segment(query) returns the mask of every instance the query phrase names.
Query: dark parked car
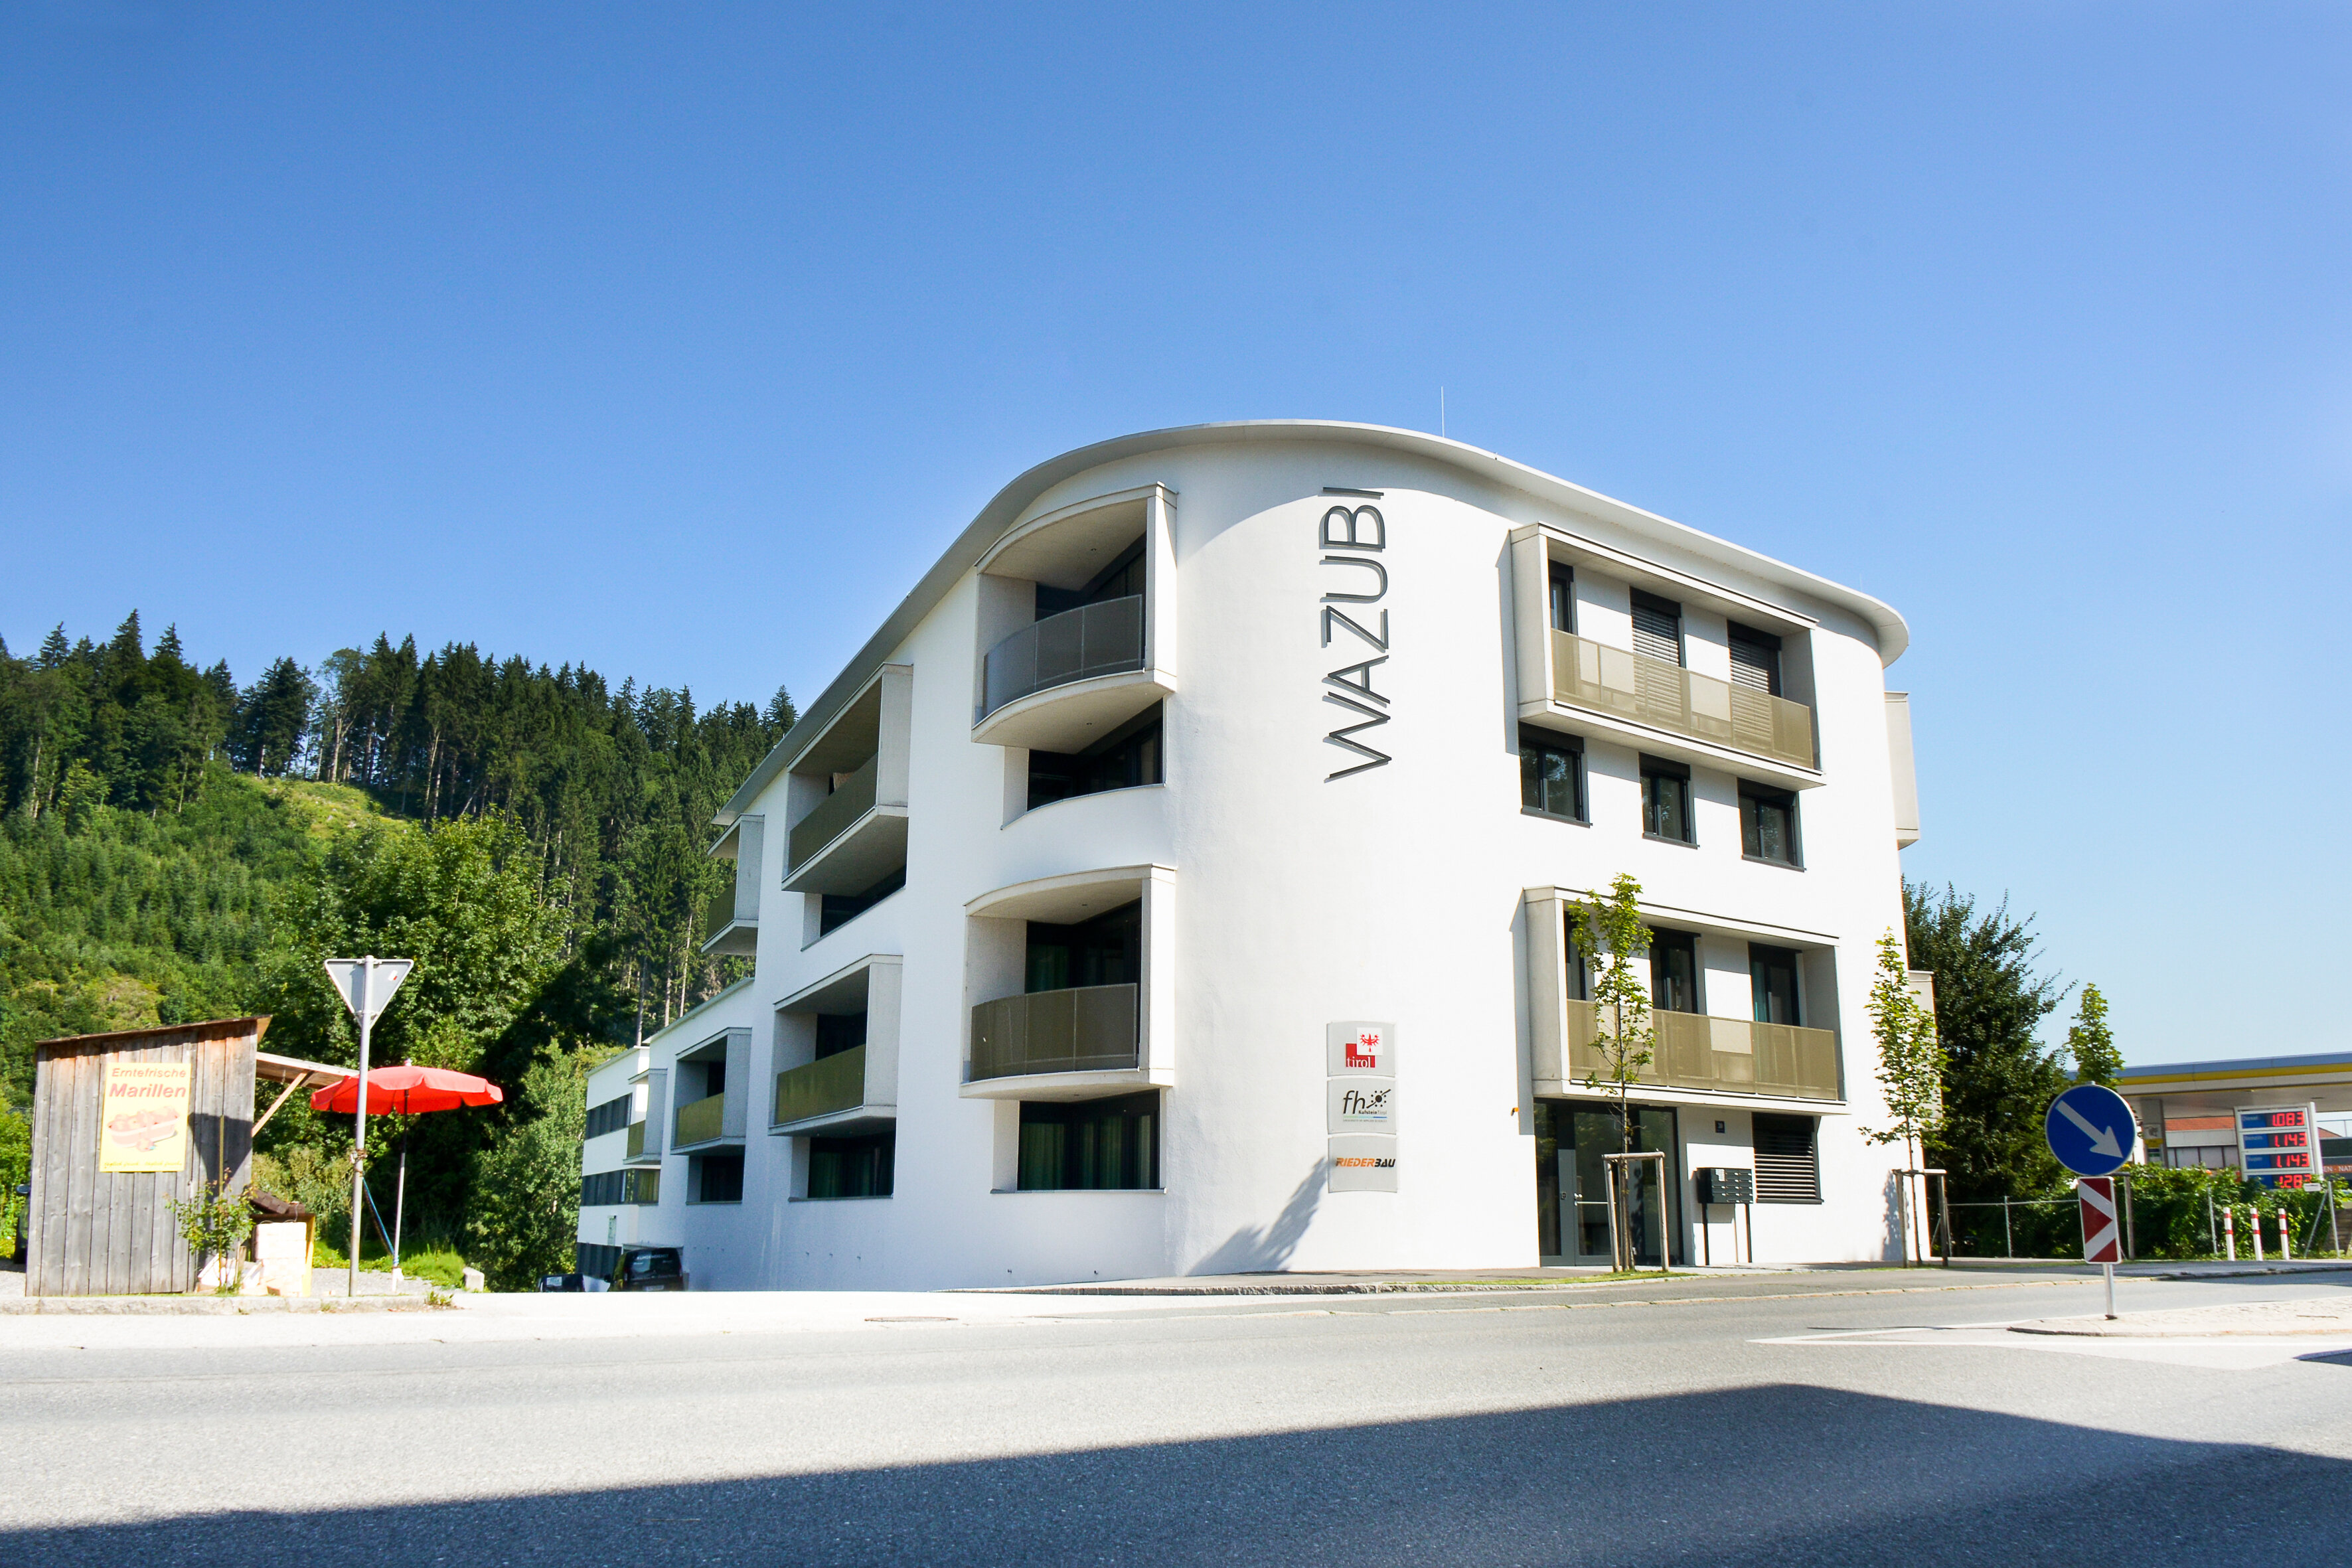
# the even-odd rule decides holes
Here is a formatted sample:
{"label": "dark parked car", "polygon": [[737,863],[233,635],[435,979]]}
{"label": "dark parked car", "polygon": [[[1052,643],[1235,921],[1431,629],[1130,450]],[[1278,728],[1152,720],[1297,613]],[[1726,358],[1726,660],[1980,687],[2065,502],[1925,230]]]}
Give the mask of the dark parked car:
{"label": "dark parked car", "polygon": [[615,1290],[687,1290],[689,1279],[683,1268],[681,1249],[674,1247],[625,1247],[610,1284]]}

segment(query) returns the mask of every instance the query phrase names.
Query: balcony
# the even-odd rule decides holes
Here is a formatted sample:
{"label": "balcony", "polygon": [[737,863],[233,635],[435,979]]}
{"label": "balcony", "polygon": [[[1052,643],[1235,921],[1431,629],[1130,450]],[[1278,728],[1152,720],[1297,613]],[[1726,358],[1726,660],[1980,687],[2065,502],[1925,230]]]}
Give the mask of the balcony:
{"label": "balcony", "polygon": [[724,1092],[678,1106],[674,1114],[674,1149],[681,1149],[718,1141],[727,1135],[726,1116],[728,1097]]}
{"label": "balcony", "polygon": [[738,861],[726,861],[726,880],[708,906],[699,950],[705,954],[751,954],[756,949],[757,928],[756,912],[756,871],[747,887]]}
{"label": "balcony", "polygon": [[1139,595],[1082,606],[1042,619],[1003,639],[986,655],[982,719],[1040,690],[1103,676],[1142,669],[1144,661],[1144,598]]}
{"label": "balcony", "polygon": [[[1837,1038],[1833,1031],[1686,1013],[1654,1011],[1650,1015],[1655,1036],[1653,1059],[1637,1077],[1638,1083],[1667,1088],[1835,1102],[1840,1097]],[[1568,1075],[1579,1083],[1606,1070],[1594,1044],[1600,1026],[1594,1004],[1571,1001],[1568,1005]]]}
{"label": "balcony", "polygon": [[868,1075],[874,1061],[867,1046],[858,1046],[777,1074],[771,1132],[787,1135],[848,1135],[886,1130],[896,1124],[895,1106],[888,1102],[889,1088],[875,1084]]}
{"label": "balcony", "polygon": [[1680,666],[1552,630],[1552,700],[1560,704],[1618,718],[1794,768],[1815,769],[1811,710],[1804,705],[1684,668]]}
{"label": "balcony", "polygon": [[905,860],[907,817],[905,806],[882,805],[877,800],[881,757],[878,752],[869,756],[792,827],[787,840],[790,868],[782,886],[789,891],[848,895],[862,892]]}
{"label": "balcony", "polygon": [[983,1003],[973,1008],[970,1082],[1043,1074],[1133,1071],[1140,1065],[1138,1027],[1139,985],[1129,984],[1030,993]]}
{"label": "balcony", "polygon": [[1075,752],[1172,692],[1172,684],[1149,667],[1145,601],[1140,595],[1081,606],[1034,622],[1003,639],[986,653],[973,739],[988,743]]}
{"label": "balcony", "polygon": [[[647,1123],[642,1121],[628,1124],[626,1133],[625,1159],[636,1160],[646,1157]],[[658,1155],[658,1143],[654,1148],[654,1154]]]}

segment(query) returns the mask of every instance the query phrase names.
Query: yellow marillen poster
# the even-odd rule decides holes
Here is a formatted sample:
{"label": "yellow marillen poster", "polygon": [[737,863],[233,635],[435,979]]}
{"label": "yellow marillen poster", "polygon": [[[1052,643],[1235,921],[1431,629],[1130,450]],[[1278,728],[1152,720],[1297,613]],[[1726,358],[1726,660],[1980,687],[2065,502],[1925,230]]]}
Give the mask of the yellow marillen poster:
{"label": "yellow marillen poster", "polygon": [[179,1172],[184,1163],[191,1088],[190,1062],[110,1061],[106,1066],[102,1087],[100,1171],[110,1173]]}

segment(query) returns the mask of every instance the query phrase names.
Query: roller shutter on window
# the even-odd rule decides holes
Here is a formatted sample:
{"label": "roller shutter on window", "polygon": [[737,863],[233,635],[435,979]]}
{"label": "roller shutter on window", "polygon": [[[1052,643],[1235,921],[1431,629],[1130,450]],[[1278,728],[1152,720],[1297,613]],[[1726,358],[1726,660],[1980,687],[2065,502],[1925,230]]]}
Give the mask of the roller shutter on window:
{"label": "roller shutter on window", "polygon": [[1754,1158],[1757,1201],[1763,1203],[1816,1203],[1821,1202],[1815,1118],[1757,1114],[1754,1118]]}
{"label": "roller shutter on window", "polygon": [[1679,605],[1637,591],[1633,596],[1632,614],[1635,653],[1679,667],[1684,661]]}
{"label": "roller shutter on window", "polygon": [[1733,623],[1728,627],[1731,679],[1734,684],[1770,695],[1780,694],[1780,640],[1778,637]]}

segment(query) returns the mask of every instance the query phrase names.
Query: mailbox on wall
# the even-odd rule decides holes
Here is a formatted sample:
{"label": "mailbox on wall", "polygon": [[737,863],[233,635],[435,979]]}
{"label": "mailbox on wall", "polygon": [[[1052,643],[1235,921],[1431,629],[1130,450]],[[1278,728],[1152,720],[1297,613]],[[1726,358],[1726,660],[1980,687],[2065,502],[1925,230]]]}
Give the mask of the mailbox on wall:
{"label": "mailbox on wall", "polygon": [[1700,1168],[1695,1172],[1698,1200],[1703,1205],[1748,1205],[1755,1202],[1753,1172],[1746,1168]]}

